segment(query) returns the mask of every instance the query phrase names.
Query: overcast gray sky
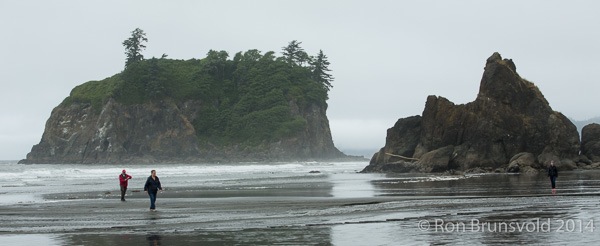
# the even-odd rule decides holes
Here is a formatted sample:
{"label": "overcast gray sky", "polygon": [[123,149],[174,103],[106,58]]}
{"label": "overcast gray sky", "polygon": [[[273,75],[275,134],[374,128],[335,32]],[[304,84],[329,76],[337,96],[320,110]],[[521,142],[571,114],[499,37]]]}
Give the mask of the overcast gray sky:
{"label": "overcast gray sky", "polygon": [[69,93],[73,87],[91,80],[100,80],[122,71],[125,58],[122,43],[137,26],[144,30],[149,40],[144,55],[148,58],[166,53],[173,59],[203,58],[209,49],[228,51],[232,57],[236,52],[254,49],[279,52],[290,40],[298,40],[309,54],[314,55],[321,48],[329,58],[335,79],[330,95],[328,113],[334,142],[339,149],[378,149],[384,145],[386,130],[400,118],[421,114],[428,95],[444,96],[458,105],[475,100],[486,59],[495,51],[514,61],[521,76],[535,83],[555,110],[577,120],[583,120],[600,115],[600,82],[600,1],[513,0],[495,1],[474,0],[470,1],[341,1],[224,0],[216,1],[150,1],[0,0],[0,160],[23,159],[34,144],[39,143],[47,120],[51,112]]}

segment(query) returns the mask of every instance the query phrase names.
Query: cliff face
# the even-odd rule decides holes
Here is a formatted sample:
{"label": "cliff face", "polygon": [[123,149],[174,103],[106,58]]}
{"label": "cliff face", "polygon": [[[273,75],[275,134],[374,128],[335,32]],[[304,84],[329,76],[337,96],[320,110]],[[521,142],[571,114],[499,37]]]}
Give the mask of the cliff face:
{"label": "cliff face", "polygon": [[[464,105],[456,105],[443,97],[429,96],[422,115],[399,120],[393,128],[389,129],[385,147],[373,156],[369,166],[363,172],[441,172],[451,170],[465,171],[475,169],[481,169],[490,171],[503,168],[510,171],[536,170],[543,167],[552,159],[563,169],[573,168],[578,160],[579,136],[576,127],[561,113],[553,111],[539,89],[532,83],[520,77],[512,60],[502,59],[498,53],[494,53],[487,61],[477,97],[474,101]],[[529,153],[535,158],[519,158]]]}
{"label": "cliff face", "polygon": [[181,163],[217,161],[269,161],[326,159],[346,157],[333,144],[327,118],[322,107],[312,106],[303,111],[297,108],[291,114],[305,118],[307,123],[304,131],[288,138],[271,142],[265,141],[254,146],[229,145],[225,146],[198,141],[197,134],[192,122],[203,115],[199,113],[202,102],[191,100],[179,104],[169,100],[130,105],[123,104],[111,99],[102,106],[101,112],[94,110],[89,103],[76,103],[66,106],[62,105],[55,108],[47,122],[42,139],[20,163],[165,163]]}

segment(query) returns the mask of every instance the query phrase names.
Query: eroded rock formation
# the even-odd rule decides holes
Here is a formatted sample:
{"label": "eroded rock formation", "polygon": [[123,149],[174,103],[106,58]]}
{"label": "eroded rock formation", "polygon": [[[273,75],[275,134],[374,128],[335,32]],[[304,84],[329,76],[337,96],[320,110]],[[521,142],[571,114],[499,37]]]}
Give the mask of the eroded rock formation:
{"label": "eroded rock formation", "polygon": [[532,83],[520,77],[512,60],[502,58],[497,52],[487,59],[477,98],[472,102],[462,105],[457,105],[443,97],[429,96],[422,115],[401,119],[388,131],[385,146],[372,157],[370,164],[362,172],[434,172],[479,170],[488,171],[512,171],[535,170],[543,168],[550,160],[554,160],[561,169],[575,169],[580,147],[578,132],[574,124],[562,114],[553,110],[538,88]]}
{"label": "eroded rock formation", "polygon": [[581,154],[586,157],[591,162],[600,162],[600,124],[593,123],[585,126],[582,130],[582,152]]}
{"label": "eroded rock formation", "polygon": [[292,114],[305,118],[307,124],[305,130],[299,134],[277,141],[265,141],[257,145],[236,145],[220,146],[216,144],[199,143],[192,122],[198,117],[203,117],[199,112],[202,103],[195,101],[189,101],[179,104],[168,100],[130,105],[111,100],[104,104],[100,112],[96,112],[90,104],[76,103],[66,106],[62,105],[55,108],[47,122],[42,139],[20,163],[177,163],[210,162],[265,161],[311,160],[345,158],[346,156],[334,147],[327,117],[323,108],[315,105],[304,110],[294,107]]}

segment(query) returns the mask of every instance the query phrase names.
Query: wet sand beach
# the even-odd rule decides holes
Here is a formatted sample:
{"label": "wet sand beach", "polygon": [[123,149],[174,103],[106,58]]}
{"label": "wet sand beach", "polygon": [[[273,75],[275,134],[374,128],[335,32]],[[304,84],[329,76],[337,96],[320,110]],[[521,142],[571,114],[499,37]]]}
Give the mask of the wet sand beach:
{"label": "wet sand beach", "polygon": [[[174,195],[167,195],[168,191],[159,195],[156,212],[149,211],[147,198],[129,198],[126,203],[115,199],[97,199],[65,200],[42,204],[3,206],[0,215],[3,222],[0,230],[4,233],[27,235],[32,234],[50,235],[48,242],[64,245],[104,245],[109,242],[113,245],[128,245],[157,240],[169,245],[189,245],[195,242],[212,242],[216,244],[312,244],[359,245],[364,244],[389,245],[396,243],[459,243],[463,242],[504,243],[567,242],[574,239],[578,242],[596,242],[599,233],[588,223],[599,220],[597,194],[581,195],[558,195],[499,197],[387,197],[365,198],[258,197],[200,198],[179,198]],[[473,220],[484,222],[516,222],[529,223],[537,219],[550,220],[552,227],[548,232],[531,227],[521,232],[486,232],[493,229],[474,228]],[[464,229],[442,223],[465,223]],[[422,221],[427,221],[432,228],[422,229]],[[567,223],[573,223],[572,227],[561,224],[561,220]]]}
{"label": "wet sand beach", "polygon": [[149,200],[146,194],[138,188],[130,188],[126,202],[121,202],[117,190],[80,191],[76,190],[44,194],[41,201],[28,201],[0,205],[0,240],[18,245],[82,245],[271,245],[342,245],[479,244],[564,244],[568,243],[583,244],[596,242],[600,237],[600,213],[598,197],[600,171],[562,173],[557,195],[550,194],[544,175],[517,175],[491,174],[471,177],[461,176],[442,177],[425,175],[371,175],[348,173],[305,175],[251,181],[238,179],[168,187],[158,195],[156,212],[149,211]]}

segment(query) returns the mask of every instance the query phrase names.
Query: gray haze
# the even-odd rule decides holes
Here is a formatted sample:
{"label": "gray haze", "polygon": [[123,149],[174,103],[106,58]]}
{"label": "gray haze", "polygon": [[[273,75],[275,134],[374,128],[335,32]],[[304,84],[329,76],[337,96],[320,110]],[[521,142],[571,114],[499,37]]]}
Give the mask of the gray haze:
{"label": "gray haze", "polygon": [[520,75],[536,84],[554,109],[573,119],[582,120],[599,116],[600,68],[600,1],[515,1],[416,1],[284,1],[278,0],[240,1],[62,1],[0,0],[0,7],[0,82],[0,159],[22,159],[40,139],[51,110],[65,98],[73,87],[91,80],[99,80],[122,71],[125,59],[122,43],[137,26],[144,30],[149,41],[143,54],[148,58],[166,53],[172,59],[203,58],[209,49],[228,51],[230,55],[250,49],[279,52],[290,40],[298,40],[309,54],[314,55],[321,48],[329,58],[335,79],[330,95],[328,114],[335,144],[340,150],[363,149],[374,150],[384,146],[386,131],[399,118],[421,114],[427,95],[443,96],[460,105],[475,100],[486,59],[495,51],[514,61]]}

